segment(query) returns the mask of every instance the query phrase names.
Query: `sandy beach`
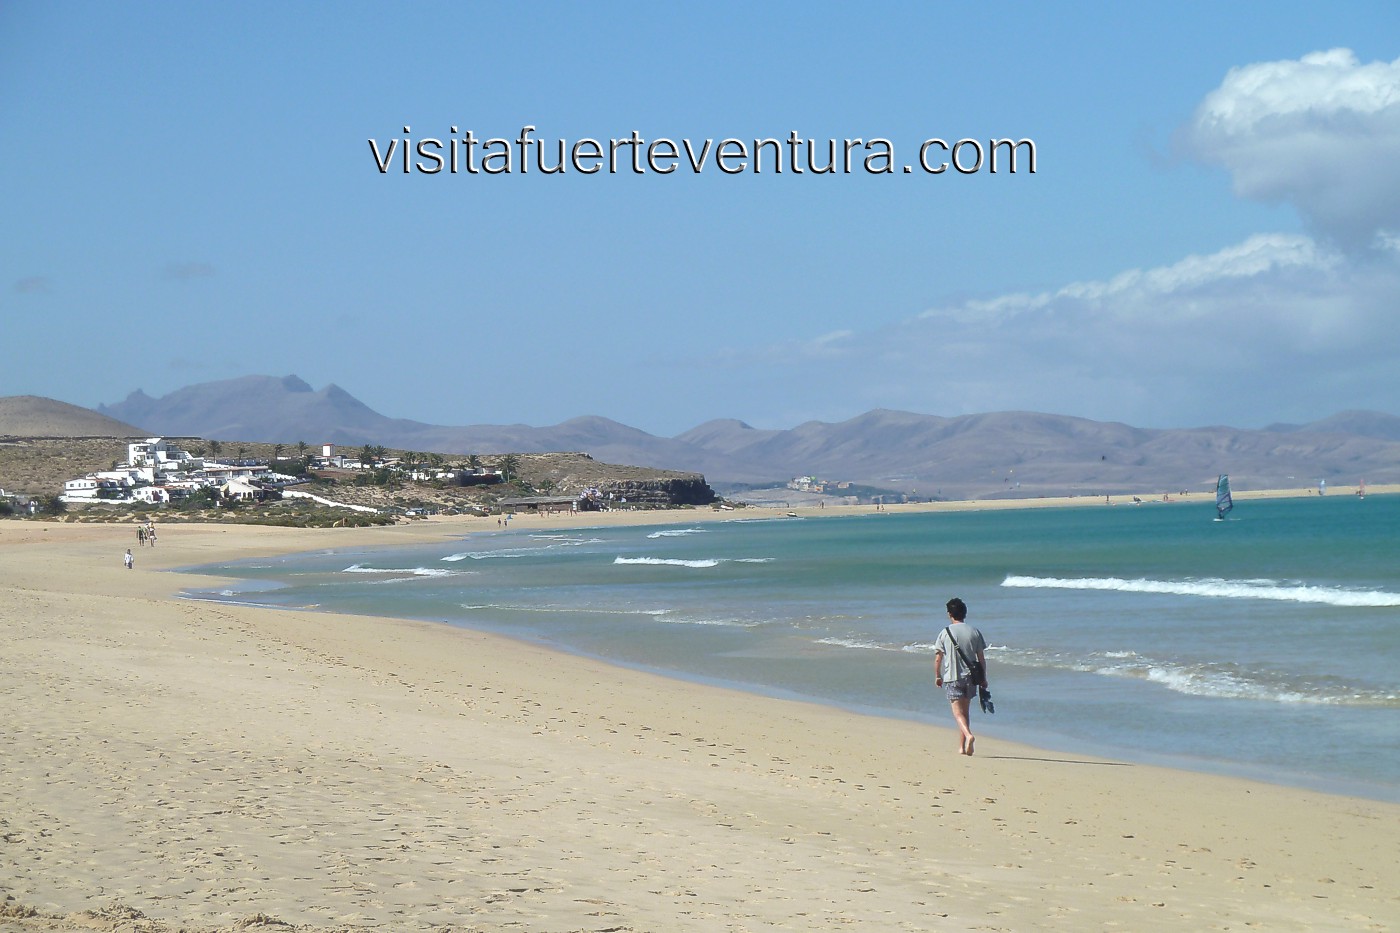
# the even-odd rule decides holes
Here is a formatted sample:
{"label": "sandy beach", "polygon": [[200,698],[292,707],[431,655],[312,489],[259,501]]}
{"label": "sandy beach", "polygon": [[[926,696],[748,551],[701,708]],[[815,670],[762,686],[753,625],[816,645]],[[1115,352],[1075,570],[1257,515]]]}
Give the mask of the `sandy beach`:
{"label": "sandy beach", "polygon": [[[1114,930],[1386,930],[1400,927],[1400,806],[1019,746],[982,734],[974,758],[958,755],[955,731],[660,678],[502,638],[426,623],[256,608],[176,599],[179,590],[217,581],[156,571],[236,558],[353,545],[393,546],[495,527],[495,519],[436,519],[382,528],[317,530],[162,523],[156,549],[136,547],[134,526],[0,521],[0,717],[0,931],[381,930],[385,931]],[[537,528],[619,522],[687,522],[734,517],[707,510],[516,519]]]}

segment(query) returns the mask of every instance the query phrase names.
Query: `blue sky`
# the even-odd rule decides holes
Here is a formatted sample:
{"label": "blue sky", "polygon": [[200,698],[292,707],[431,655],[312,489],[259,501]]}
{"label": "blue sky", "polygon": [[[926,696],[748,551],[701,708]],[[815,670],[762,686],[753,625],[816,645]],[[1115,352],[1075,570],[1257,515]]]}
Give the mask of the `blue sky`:
{"label": "blue sky", "polygon": [[[968,4],[544,4],[18,4],[0,5],[0,206],[0,315],[6,331],[0,395],[42,395],[86,406],[249,374],[298,375],[319,388],[332,381],[383,414],[442,424],[551,423],[594,413],[667,436],[724,416],[775,429],[889,408],[948,415],[1021,408],[1157,427],[1309,421],[1346,409],[1400,410],[1400,6],[1390,3],[1001,4],[989,13]],[[380,174],[367,141],[405,136],[515,138],[526,124],[543,140],[740,138],[889,139],[901,167],[927,138],[1034,139],[1038,172],[961,174],[657,173]]]}

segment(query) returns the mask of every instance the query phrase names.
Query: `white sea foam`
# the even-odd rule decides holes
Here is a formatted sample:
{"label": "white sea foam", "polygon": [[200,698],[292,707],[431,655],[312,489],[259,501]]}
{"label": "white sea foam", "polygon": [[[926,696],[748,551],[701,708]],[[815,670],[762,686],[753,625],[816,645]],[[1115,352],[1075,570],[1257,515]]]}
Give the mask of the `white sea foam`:
{"label": "white sea foam", "polygon": [[441,568],[422,567],[406,568],[380,568],[366,567],[360,564],[354,564],[340,571],[344,573],[369,574],[416,577],[447,577],[461,574],[464,572]]}
{"label": "white sea foam", "polygon": [[436,578],[476,575],[477,571],[440,571],[436,572],[424,572],[406,573],[405,575],[389,574],[382,578],[364,581],[368,585],[388,585],[409,583],[426,578]]}
{"label": "white sea foam", "polygon": [[581,538],[571,534],[559,534],[533,533],[528,536],[532,539],[544,540],[552,542],[548,547],[575,547],[591,544],[602,543],[602,539],[594,537],[590,538]]}
{"label": "white sea foam", "polygon": [[405,573],[415,577],[448,577],[455,573],[455,570],[445,570],[440,567],[369,567],[356,563],[352,563],[339,573]]}
{"label": "white sea foam", "polygon": [[706,533],[706,529],[698,528],[689,528],[685,529],[671,529],[655,531],[647,535],[648,539],[653,539],[669,537],[679,537],[694,534]]}
{"label": "white sea foam", "polygon": [[901,649],[896,649],[890,646],[871,641],[861,639],[834,637],[826,637],[816,640],[816,643],[838,647],[866,650],[892,651]]}
{"label": "white sea foam", "polygon": [[998,661],[1016,666],[1078,671],[1103,676],[1148,681],[1178,693],[1197,696],[1290,704],[1394,707],[1400,704],[1400,697],[1395,691],[1353,686],[1332,679],[1323,682],[1303,681],[1276,672],[1249,670],[1226,664],[1170,661],[1145,656],[1133,651],[1104,651],[1077,658],[1027,649],[1006,649]]}
{"label": "white sea foam", "polygon": [[1078,589],[1193,596],[1212,598],[1257,599],[1323,604],[1344,607],[1387,607],[1400,606],[1400,594],[1380,590],[1317,586],[1268,580],[1234,580],[1215,578],[1180,580],[1166,580],[1107,578],[1066,578],[1008,575],[1001,585],[1005,587]]}
{"label": "white sea foam", "polygon": [[716,566],[721,562],[717,559],[709,559],[691,560],[647,557],[631,558],[617,556],[613,563],[617,565],[646,565],[673,566],[695,568],[710,568]]}
{"label": "white sea foam", "polygon": [[541,554],[554,549],[564,547],[577,547],[592,544],[602,543],[602,539],[594,538],[582,538],[537,534],[529,537],[550,541],[551,543],[533,547],[503,548],[490,550],[458,552],[439,558],[445,562],[456,562],[464,560],[507,559],[522,558]]}
{"label": "white sea foam", "polygon": [[495,551],[463,552],[446,556],[440,559],[446,562],[455,562],[468,559],[477,560],[500,558],[524,558],[530,553],[536,553],[543,550],[543,548],[531,548],[529,549],[506,549]]}
{"label": "white sea foam", "polygon": [[671,614],[667,614],[659,620],[670,624],[683,625],[712,626],[738,628],[752,628],[757,627],[763,623],[755,621],[730,618],[699,618]]}
{"label": "white sea foam", "polygon": [[617,556],[614,561],[614,565],[642,565],[686,567],[699,569],[715,567],[722,563],[769,563],[773,558],[716,558],[694,559],[639,557],[632,558]]}

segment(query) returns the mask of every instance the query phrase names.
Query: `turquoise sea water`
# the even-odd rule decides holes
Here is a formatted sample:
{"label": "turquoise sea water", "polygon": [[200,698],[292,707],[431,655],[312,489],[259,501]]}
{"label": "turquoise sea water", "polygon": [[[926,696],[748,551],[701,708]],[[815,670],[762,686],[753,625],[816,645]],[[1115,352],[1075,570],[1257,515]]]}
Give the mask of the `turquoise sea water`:
{"label": "turquoise sea water", "polygon": [[945,622],[944,602],[960,595],[986,639],[996,715],[973,714],[979,734],[1057,748],[1400,801],[1400,496],[1339,497],[1243,502],[1221,523],[1208,503],[923,514],[862,513],[813,519],[735,520],[664,527],[586,528],[533,533],[525,517],[506,530],[394,550],[337,550],[195,569],[240,581],[193,597],[429,620],[512,635],[636,667],[772,695],[795,696],[878,714],[951,725],[946,702],[932,682],[932,643]]}

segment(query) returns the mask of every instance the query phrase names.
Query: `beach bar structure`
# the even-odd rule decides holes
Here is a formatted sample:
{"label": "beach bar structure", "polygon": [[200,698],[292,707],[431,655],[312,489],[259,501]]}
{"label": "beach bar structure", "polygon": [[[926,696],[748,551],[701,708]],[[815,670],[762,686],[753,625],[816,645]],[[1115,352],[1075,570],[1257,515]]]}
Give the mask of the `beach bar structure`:
{"label": "beach bar structure", "polygon": [[540,513],[567,512],[577,511],[577,498],[572,496],[537,496],[527,497],[503,498],[497,503],[502,510],[509,511],[513,510],[532,511]]}

